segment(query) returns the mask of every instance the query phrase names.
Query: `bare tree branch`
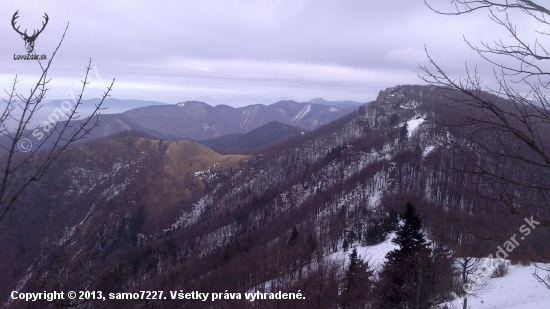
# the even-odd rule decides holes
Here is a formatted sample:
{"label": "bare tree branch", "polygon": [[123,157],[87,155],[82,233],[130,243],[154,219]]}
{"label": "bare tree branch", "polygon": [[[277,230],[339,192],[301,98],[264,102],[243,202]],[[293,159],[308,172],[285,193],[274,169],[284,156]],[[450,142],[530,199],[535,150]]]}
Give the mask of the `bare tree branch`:
{"label": "bare tree branch", "polygon": [[[40,125],[29,131],[29,127],[37,111],[43,106],[42,101],[45,97],[48,90],[47,86],[49,82],[48,73],[52,63],[64,39],[68,28],[68,24],[60,41],[46,65],[38,61],[43,72],[35,85],[26,96],[16,91],[18,80],[15,76],[12,88],[6,92],[8,98],[3,100],[6,105],[0,117],[0,133],[2,156],[0,171],[1,178],[0,189],[0,225],[9,211],[13,210],[15,204],[29,186],[43,177],[62,152],[69,151],[72,144],[86,137],[99,123],[99,116],[104,101],[109,95],[114,84],[114,78],[90,116],[83,120],[77,121],[80,116],[78,108],[83,104],[82,100],[87,86],[90,82],[89,77],[92,68],[90,59],[86,68],[86,72],[78,97],[75,102],[75,106],[65,113],[67,119],[58,121],[52,125],[52,129],[45,132],[43,138],[39,140],[36,147],[32,147],[25,153],[20,149],[23,142],[27,141],[34,129],[39,129]],[[15,121],[16,127],[12,129],[7,122],[11,119]]]}

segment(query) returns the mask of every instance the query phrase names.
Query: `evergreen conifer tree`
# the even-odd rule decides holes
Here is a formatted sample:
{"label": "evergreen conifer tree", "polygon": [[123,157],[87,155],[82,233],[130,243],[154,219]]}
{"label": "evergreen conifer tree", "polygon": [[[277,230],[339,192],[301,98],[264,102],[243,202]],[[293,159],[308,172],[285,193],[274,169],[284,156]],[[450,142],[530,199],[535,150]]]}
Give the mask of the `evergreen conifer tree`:
{"label": "evergreen conifer tree", "polygon": [[368,262],[364,262],[358,255],[355,247],[349,255],[349,264],[344,277],[342,299],[342,308],[364,308],[368,301],[372,299],[373,277],[374,273]]}
{"label": "evergreen conifer tree", "polygon": [[380,308],[397,309],[426,309],[433,305],[436,299],[440,299],[436,285],[439,280],[438,276],[442,276],[448,273],[447,270],[436,270],[434,265],[444,265],[433,259],[444,258],[439,254],[433,254],[432,246],[427,242],[423,232],[421,219],[415,208],[411,203],[407,203],[405,210],[401,215],[401,222],[393,242],[400,247],[386,254],[387,261],[381,271],[376,289],[376,300]]}
{"label": "evergreen conifer tree", "polygon": [[406,141],[408,138],[408,123],[406,123],[401,127],[400,132],[399,141],[402,142]]}

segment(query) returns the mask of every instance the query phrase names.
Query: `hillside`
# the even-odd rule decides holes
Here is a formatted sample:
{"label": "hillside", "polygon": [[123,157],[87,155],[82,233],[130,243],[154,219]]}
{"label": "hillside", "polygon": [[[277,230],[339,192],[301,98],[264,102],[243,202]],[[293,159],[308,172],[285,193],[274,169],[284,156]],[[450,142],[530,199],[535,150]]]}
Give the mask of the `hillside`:
{"label": "hillside", "polygon": [[263,147],[267,145],[285,138],[302,134],[306,130],[293,126],[287,125],[274,121],[273,121],[244,134],[237,133],[229,134],[216,138],[199,141],[199,143],[211,148],[226,149],[231,149],[238,148],[247,149]]}
{"label": "hillside", "polygon": [[[17,274],[19,268],[21,255],[30,257],[37,253],[39,248],[47,249],[51,244],[70,239],[66,229],[70,226],[74,229],[78,228],[83,216],[90,215],[89,222],[83,228],[96,224],[106,224],[107,228],[120,223],[133,225],[140,233],[147,234],[155,233],[171,226],[173,219],[183,209],[190,209],[191,204],[200,198],[208,188],[196,175],[208,171],[206,175],[237,167],[246,156],[230,155],[221,155],[201,145],[191,141],[163,141],[137,131],[129,131],[116,134],[107,138],[97,139],[81,145],[61,157],[36,192],[52,192],[45,200],[43,194],[32,194],[24,197],[24,203],[41,205],[36,208],[23,207],[11,216],[10,222],[33,222],[32,227],[23,224],[21,229],[9,229],[0,241],[3,247],[9,244],[17,234],[17,239],[26,239],[25,243],[19,243],[16,250],[2,251],[1,260],[10,263],[0,265],[0,272],[3,278],[11,277],[9,270]],[[136,242],[140,235],[134,234],[124,241]],[[6,291],[8,280],[0,284],[0,291]],[[42,234],[42,237],[36,237],[36,233]]]}
{"label": "hillside", "polygon": [[[453,93],[444,98],[438,88],[420,86],[398,86],[381,91],[376,101],[319,128],[270,145],[254,156],[223,156],[193,142],[170,142],[136,132],[89,142],[66,154],[57,163],[51,175],[41,180],[23,199],[27,205],[42,204],[32,209],[22,207],[10,214],[11,229],[1,245],[15,248],[1,253],[2,276],[7,279],[0,288],[0,296],[6,299],[9,291],[17,286],[33,292],[63,286],[79,289],[132,292],[148,290],[244,293],[257,290],[268,292],[300,292],[307,297],[301,301],[270,300],[253,303],[244,299],[209,302],[192,301],[193,308],[335,308],[342,304],[343,279],[346,275],[343,250],[356,246],[368,249],[386,241],[396,228],[381,228],[394,215],[401,212],[409,200],[416,205],[430,240],[452,247],[457,252],[482,257],[492,253],[525,224],[523,216],[511,214],[498,198],[507,187],[483,186],[491,179],[459,171],[469,164],[468,142],[445,128],[435,110],[447,106]],[[508,259],[520,263],[539,262],[546,254],[547,230],[537,227],[510,253]],[[134,308],[149,306],[179,307],[186,304],[178,300],[132,301]],[[527,190],[513,188],[515,197],[541,204],[544,197]],[[108,306],[112,308],[127,308],[128,302],[114,301],[88,301],[85,306]],[[188,107],[198,119],[214,108],[193,102]],[[288,115],[304,110],[283,102],[276,105]],[[78,305],[70,301],[52,304],[36,303],[43,307]],[[520,175],[525,171],[506,170]],[[43,202],[44,191],[49,198]]]}

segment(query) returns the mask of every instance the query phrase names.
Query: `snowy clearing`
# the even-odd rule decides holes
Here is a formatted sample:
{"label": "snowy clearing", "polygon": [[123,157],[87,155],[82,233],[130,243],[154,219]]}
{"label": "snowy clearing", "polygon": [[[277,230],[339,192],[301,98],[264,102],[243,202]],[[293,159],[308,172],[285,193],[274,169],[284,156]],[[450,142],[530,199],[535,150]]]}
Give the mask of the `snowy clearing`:
{"label": "snowy clearing", "polygon": [[415,130],[425,121],[425,119],[420,117],[421,118],[417,118],[409,120],[407,123],[408,137],[410,138]]}
{"label": "snowy clearing", "polygon": [[[536,269],[535,266],[510,265],[508,274],[503,277],[491,279],[491,288],[477,298],[468,297],[468,308],[483,309],[550,309],[550,290],[546,288],[532,276]],[[451,308],[462,308],[463,304],[460,300],[456,300],[451,303]],[[548,276],[543,271],[539,270],[539,275],[544,278]],[[545,265],[538,265],[543,267]]]}

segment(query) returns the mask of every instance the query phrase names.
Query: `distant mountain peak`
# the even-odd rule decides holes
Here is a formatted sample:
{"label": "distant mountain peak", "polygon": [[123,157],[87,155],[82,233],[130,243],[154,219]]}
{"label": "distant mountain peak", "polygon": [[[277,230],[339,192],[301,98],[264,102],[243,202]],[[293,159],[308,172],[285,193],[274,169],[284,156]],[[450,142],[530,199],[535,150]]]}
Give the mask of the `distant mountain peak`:
{"label": "distant mountain peak", "polygon": [[176,103],[175,105],[180,107],[191,106],[189,105],[194,106],[198,105],[205,106],[210,106],[210,105],[204,102],[198,101],[186,101],[184,102]]}
{"label": "distant mountain peak", "polygon": [[349,100],[337,101],[328,101],[324,99],[319,97],[320,98],[315,98],[303,103],[306,104],[315,104],[333,106],[343,105],[350,106],[359,106],[365,104],[363,103]]}
{"label": "distant mountain peak", "polygon": [[278,101],[270,105],[274,105],[289,104],[300,104],[299,102],[292,100],[282,100]]}
{"label": "distant mountain peak", "polygon": [[321,104],[326,105],[330,103],[330,102],[322,98],[316,98],[312,99],[305,103]]}

